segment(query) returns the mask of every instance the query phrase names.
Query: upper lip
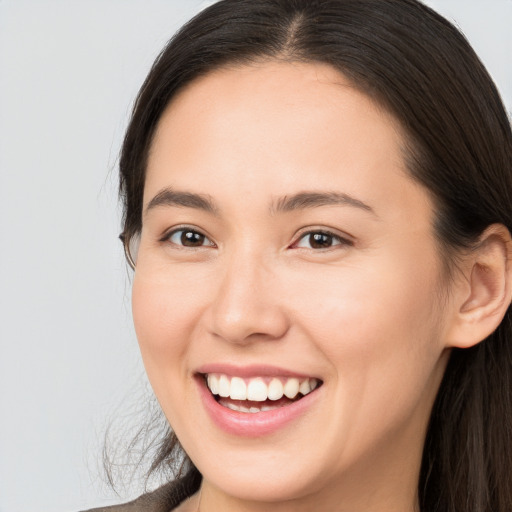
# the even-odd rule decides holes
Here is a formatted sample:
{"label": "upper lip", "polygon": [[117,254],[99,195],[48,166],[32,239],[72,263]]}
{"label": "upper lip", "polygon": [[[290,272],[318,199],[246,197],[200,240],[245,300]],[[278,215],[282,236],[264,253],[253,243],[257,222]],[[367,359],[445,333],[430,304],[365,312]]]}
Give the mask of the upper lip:
{"label": "upper lip", "polygon": [[223,374],[228,376],[249,378],[256,377],[283,377],[304,379],[307,378],[316,378],[322,380],[313,375],[271,365],[267,365],[257,364],[240,366],[231,364],[221,363],[208,363],[197,368],[196,373],[201,374]]}

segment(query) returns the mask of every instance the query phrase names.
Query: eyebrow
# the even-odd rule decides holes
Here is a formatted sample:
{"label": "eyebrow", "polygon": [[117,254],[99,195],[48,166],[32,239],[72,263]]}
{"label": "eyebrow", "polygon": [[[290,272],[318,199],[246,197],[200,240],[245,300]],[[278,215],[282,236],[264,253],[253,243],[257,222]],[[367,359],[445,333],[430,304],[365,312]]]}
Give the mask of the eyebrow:
{"label": "eyebrow", "polygon": [[291,196],[285,196],[277,199],[271,207],[271,213],[276,213],[327,206],[349,206],[361,209],[376,215],[373,209],[368,205],[362,201],[347,194],[333,191],[325,191],[318,192],[314,191],[312,192],[301,192]]}
{"label": "eyebrow", "polygon": [[[376,216],[374,210],[368,205],[362,201],[347,194],[333,191],[305,191],[289,196],[283,196],[273,200],[270,207],[270,213],[273,215],[298,210],[308,209],[326,206],[351,206],[371,213]],[[217,216],[219,215],[219,210],[210,195],[175,190],[169,187],[163,189],[156,194],[148,204],[145,210],[144,215],[154,208],[162,206],[168,206],[183,207],[201,210]]]}
{"label": "eyebrow", "polygon": [[145,210],[144,216],[151,210],[160,206],[173,206],[197,209],[216,215],[219,213],[211,197],[207,195],[198,194],[189,192],[175,190],[171,188],[164,188],[155,195],[148,204]]}

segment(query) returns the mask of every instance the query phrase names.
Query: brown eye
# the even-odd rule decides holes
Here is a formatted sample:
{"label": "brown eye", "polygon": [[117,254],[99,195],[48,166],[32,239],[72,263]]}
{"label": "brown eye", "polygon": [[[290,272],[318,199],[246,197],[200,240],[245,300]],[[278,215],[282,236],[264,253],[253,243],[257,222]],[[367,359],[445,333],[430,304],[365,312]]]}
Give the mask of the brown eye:
{"label": "brown eye", "polygon": [[322,233],[313,233],[309,235],[309,243],[312,248],[325,248],[333,246],[333,236],[328,234]]}
{"label": "brown eye", "polygon": [[314,249],[327,249],[335,246],[352,245],[350,241],[342,238],[339,236],[328,232],[318,231],[313,231],[304,234],[299,240],[296,245],[296,247]]}
{"label": "brown eye", "polygon": [[194,248],[195,247],[209,246],[213,246],[213,243],[203,234],[199,232],[192,229],[187,229],[184,228],[173,231],[165,239],[176,245],[181,246]]}

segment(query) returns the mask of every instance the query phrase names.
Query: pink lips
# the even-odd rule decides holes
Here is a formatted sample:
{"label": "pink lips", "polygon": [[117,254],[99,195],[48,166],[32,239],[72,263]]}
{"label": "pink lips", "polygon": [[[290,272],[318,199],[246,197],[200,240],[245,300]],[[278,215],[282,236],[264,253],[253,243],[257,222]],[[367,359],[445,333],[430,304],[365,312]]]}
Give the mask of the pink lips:
{"label": "pink lips", "polygon": [[248,378],[253,377],[288,377],[307,378],[308,376],[280,368],[259,365],[242,367],[220,364],[209,364],[199,368],[196,380],[203,405],[215,425],[227,433],[238,436],[253,437],[268,435],[273,433],[304,414],[312,407],[319,395],[319,388],[300,399],[282,407],[271,410],[254,413],[246,413],[232,410],[219,404],[206,385],[204,377],[200,374],[217,373]]}

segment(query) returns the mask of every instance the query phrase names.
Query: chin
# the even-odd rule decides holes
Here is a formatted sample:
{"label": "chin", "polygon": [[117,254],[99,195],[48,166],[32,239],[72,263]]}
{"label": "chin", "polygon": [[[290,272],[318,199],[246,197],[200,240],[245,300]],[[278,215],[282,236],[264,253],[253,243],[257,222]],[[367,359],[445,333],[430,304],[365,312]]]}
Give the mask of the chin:
{"label": "chin", "polygon": [[244,501],[273,502],[281,502],[299,499],[315,490],[307,467],[296,468],[293,472],[288,468],[278,465],[276,460],[276,467],[256,468],[243,468],[220,470],[216,469],[203,473],[203,477],[209,484],[214,486],[225,494]]}

